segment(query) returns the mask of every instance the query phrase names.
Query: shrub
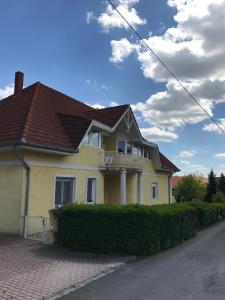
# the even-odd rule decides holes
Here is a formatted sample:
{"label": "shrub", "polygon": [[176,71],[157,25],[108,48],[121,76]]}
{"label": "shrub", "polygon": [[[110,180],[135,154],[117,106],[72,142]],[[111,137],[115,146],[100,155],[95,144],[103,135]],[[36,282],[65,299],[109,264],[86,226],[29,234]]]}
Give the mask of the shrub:
{"label": "shrub", "polygon": [[[123,206],[97,205],[77,205],[70,204],[60,209],[60,215],[57,211],[58,225],[57,240],[61,243],[70,247],[78,251],[86,251],[100,253],[121,253],[141,255],[147,255],[159,252],[160,250],[175,246],[185,240],[194,236],[196,232],[196,210],[192,207],[186,204],[168,206],[170,205],[148,206],[131,205]],[[50,214],[55,215],[56,209]]]}
{"label": "shrub", "polygon": [[189,204],[197,210],[197,215],[198,227],[200,228],[204,228],[213,224],[217,222],[222,219],[225,219],[225,204],[221,203],[207,203],[199,201],[194,201]]}
{"label": "shrub", "polygon": [[183,204],[161,205],[149,206],[131,205],[121,206],[99,205],[69,204],[62,208],[49,211],[52,223],[56,229],[56,239],[62,244],[70,247],[78,251],[82,251],[100,253],[119,253],[141,255],[149,255],[174,246],[194,236],[197,230],[208,226],[225,218],[225,203],[207,203],[199,201],[195,201]]}
{"label": "shrub", "polygon": [[215,203],[220,203],[223,202],[221,203],[225,202],[225,194],[222,192],[218,191],[212,198],[212,202]]}
{"label": "shrub", "polygon": [[177,185],[174,192],[175,197],[177,202],[188,202],[193,200],[194,199],[203,199],[206,191],[206,186],[200,183],[197,177],[193,175],[187,175],[189,176],[184,176],[181,180]]}

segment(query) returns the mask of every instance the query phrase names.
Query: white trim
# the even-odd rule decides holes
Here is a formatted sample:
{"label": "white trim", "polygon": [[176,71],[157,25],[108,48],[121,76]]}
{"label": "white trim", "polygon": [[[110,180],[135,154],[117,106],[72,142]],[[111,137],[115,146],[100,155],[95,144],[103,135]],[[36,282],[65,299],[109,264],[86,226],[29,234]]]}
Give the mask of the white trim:
{"label": "white trim", "polygon": [[[151,201],[153,202],[157,202],[159,198],[159,187],[158,182],[151,182]],[[156,188],[156,198],[153,198],[153,196],[152,189],[154,185]]]}
{"label": "white trim", "polygon": [[[98,177],[96,176],[86,176],[85,185],[85,202],[83,203],[92,205],[94,204],[97,204],[98,194]],[[88,179],[95,179],[96,181],[95,197],[95,202],[89,203],[91,202],[87,202],[88,185],[88,184]]]}
{"label": "white trim", "polygon": [[66,174],[56,174],[54,175],[53,190],[53,208],[55,208],[55,200],[56,184],[56,179],[57,177],[66,178],[73,178],[74,180],[73,192],[72,197],[72,203],[76,203],[77,201],[77,177],[76,175]]}

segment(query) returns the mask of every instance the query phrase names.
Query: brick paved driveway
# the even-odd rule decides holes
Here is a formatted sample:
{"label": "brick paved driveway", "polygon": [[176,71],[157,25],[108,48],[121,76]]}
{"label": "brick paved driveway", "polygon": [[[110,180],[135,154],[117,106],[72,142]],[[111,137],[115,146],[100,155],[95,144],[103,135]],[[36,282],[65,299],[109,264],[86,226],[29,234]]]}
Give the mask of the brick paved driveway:
{"label": "brick paved driveway", "polygon": [[0,299],[21,299],[25,300],[30,299],[48,299],[60,292],[74,286],[78,286],[90,281],[96,277],[108,272],[124,263],[128,259],[127,257],[105,256],[86,254],[79,254],[59,247],[53,246],[42,245],[34,241],[0,235]]}

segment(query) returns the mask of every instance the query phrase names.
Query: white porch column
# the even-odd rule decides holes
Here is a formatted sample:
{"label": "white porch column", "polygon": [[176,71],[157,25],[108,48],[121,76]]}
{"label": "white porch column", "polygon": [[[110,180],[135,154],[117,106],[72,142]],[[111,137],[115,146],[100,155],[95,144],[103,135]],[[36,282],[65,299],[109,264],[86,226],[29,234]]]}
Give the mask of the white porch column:
{"label": "white porch column", "polygon": [[138,172],[137,175],[137,181],[138,195],[138,199],[137,199],[139,204],[143,204],[143,172]]}
{"label": "white porch column", "polygon": [[126,204],[126,169],[122,169],[120,173],[120,203],[122,204]]}

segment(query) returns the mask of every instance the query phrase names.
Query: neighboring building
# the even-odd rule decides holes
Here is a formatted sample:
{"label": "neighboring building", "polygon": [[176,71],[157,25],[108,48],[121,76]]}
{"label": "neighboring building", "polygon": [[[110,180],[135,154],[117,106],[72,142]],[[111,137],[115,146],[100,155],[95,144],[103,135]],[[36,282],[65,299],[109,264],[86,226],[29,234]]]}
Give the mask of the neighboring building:
{"label": "neighboring building", "polygon": [[0,232],[6,232],[22,234],[27,230],[32,231],[28,226],[30,218],[37,219],[42,216],[48,217],[48,211],[54,207],[58,207],[67,202],[95,204],[93,203],[137,203],[149,205],[170,202],[172,186],[171,181],[172,174],[180,170],[160,153],[157,145],[143,139],[129,104],[103,109],[96,109],[63,94],[38,82],[26,88],[23,88],[23,73],[17,72],[15,78],[15,93],[0,102],[0,201],[1,205],[0,216]]}
{"label": "neighboring building", "polygon": [[[185,176],[173,176],[172,181],[172,186],[173,190],[175,189],[178,184],[182,179]],[[203,185],[207,185],[208,183],[208,179],[207,177],[199,176],[195,176],[195,177],[199,182],[200,183]]]}

